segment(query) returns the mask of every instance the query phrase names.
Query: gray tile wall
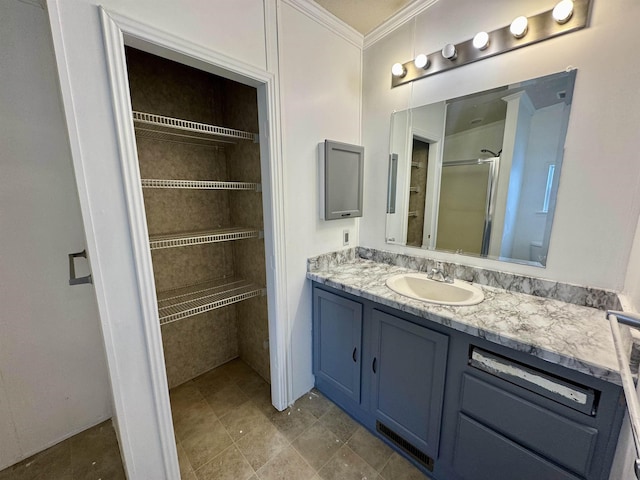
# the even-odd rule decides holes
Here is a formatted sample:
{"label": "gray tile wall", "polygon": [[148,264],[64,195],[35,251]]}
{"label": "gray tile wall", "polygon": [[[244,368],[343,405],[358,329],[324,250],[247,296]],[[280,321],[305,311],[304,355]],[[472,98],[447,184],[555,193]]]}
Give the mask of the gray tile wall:
{"label": "gray tile wall", "polygon": [[[258,132],[256,90],[134,49],[127,48],[128,72],[134,110],[218,125],[254,132]],[[257,298],[161,326],[169,387],[176,386],[240,355],[268,381],[269,377],[269,351],[262,346],[268,335],[266,298]],[[214,229],[236,226],[263,227],[261,194],[257,192],[235,191],[154,189],[144,188],[143,192],[149,235]],[[196,146],[137,137],[141,178],[260,182],[260,166],[259,145],[247,142],[221,147]],[[226,276],[237,275],[265,286],[264,241],[255,239],[151,251],[156,289],[160,291],[198,283]]]}
{"label": "gray tile wall", "polygon": [[[269,351],[265,344],[268,340],[267,297],[258,297],[238,304],[238,324],[240,357],[266,380],[270,379],[270,364]],[[252,132],[258,132],[258,119],[256,89],[230,82],[225,85],[225,101],[224,116],[225,126]],[[261,238],[233,243],[236,274],[259,285],[266,285],[266,272],[264,242]],[[230,178],[244,181],[261,183],[260,149],[257,143],[242,142],[227,148],[227,166]],[[230,193],[230,215],[238,224],[256,227],[264,230],[262,197],[260,192],[237,191]]]}

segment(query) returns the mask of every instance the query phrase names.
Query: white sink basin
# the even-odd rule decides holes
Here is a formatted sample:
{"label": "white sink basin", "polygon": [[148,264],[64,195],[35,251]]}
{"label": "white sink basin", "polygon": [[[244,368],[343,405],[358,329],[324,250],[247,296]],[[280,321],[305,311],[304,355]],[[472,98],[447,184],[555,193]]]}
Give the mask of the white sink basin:
{"label": "white sink basin", "polygon": [[386,284],[390,289],[402,295],[419,300],[436,304],[465,306],[478,304],[484,300],[484,295],[481,289],[463,281],[456,280],[452,283],[439,282],[428,278],[426,274],[414,273],[406,273],[393,276],[387,279]]}

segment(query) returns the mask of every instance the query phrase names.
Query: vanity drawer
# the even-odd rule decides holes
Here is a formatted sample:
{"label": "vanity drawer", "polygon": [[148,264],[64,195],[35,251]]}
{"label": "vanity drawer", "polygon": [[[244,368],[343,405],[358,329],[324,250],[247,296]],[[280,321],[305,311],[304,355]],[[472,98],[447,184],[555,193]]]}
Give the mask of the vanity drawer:
{"label": "vanity drawer", "polygon": [[461,402],[461,411],[508,438],[527,448],[580,475],[587,476],[599,432],[594,428],[586,426],[564,417],[468,374],[463,374]]}
{"label": "vanity drawer", "polygon": [[457,434],[454,453],[454,468],[464,480],[487,480],[506,479],[529,480],[579,480],[579,478],[519,445],[493,431],[463,414],[459,414]]}
{"label": "vanity drawer", "polygon": [[597,392],[591,388],[562,379],[530,366],[502,356],[495,354],[474,346],[470,352],[469,365],[473,368],[483,371],[491,375],[535,393],[570,408],[594,417],[597,413]]}

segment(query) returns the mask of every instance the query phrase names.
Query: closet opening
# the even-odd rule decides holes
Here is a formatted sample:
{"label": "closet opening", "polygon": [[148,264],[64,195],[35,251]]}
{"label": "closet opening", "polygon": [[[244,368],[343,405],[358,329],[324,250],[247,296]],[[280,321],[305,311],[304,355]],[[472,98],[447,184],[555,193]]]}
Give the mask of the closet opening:
{"label": "closet opening", "polygon": [[[177,441],[189,433],[190,424],[205,421],[210,409],[220,419],[230,405],[250,399],[259,401],[260,407],[271,408],[268,301],[265,250],[258,93],[256,88],[128,46],[125,51],[138,164],[155,286],[164,359]],[[204,400],[201,419],[182,419],[179,409],[191,400]]]}

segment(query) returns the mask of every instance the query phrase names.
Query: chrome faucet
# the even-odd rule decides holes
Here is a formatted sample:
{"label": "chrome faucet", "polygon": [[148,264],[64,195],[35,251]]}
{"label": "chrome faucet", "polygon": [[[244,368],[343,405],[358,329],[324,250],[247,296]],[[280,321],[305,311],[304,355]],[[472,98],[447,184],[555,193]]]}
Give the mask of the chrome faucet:
{"label": "chrome faucet", "polygon": [[453,283],[453,279],[445,273],[443,266],[437,263],[436,268],[432,268],[430,272],[427,275],[428,278],[439,282],[449,283]]}

